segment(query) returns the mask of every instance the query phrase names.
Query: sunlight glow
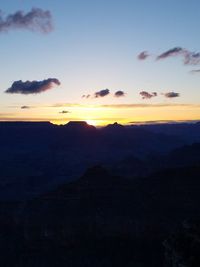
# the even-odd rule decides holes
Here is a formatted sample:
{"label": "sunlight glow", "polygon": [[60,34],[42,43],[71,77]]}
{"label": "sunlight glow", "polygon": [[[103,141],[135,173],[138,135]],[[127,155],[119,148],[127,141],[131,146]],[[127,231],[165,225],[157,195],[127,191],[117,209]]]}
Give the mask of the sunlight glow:
{"label": "sunlight glow", "polygon": [[92,119],[88,119],[86,120],[87,124],[95,126],[98,125],[98,121]]}

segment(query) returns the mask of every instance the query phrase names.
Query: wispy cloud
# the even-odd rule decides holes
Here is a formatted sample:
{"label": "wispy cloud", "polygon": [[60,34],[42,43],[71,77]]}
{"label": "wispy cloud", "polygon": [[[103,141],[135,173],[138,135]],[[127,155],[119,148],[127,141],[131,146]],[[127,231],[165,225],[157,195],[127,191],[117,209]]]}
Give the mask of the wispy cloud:
{"label": "wispy cloud", "polygon": [[16,114],[14,113],[0,113],[0,119],[4,117],[7,118],[5,117],[13,116]]}
{"label": "wispy cloud", "polygon": [[139,125],[143,124],[141,125],[148,124],[171,124],[186,123],[195,123],[200,121],[198,120],[154,120],[152,121],[132,121],[128,123],[131,124],[136,125],[141,124]]}
{"label": "wispy cloud", "polygon": [[168,58],[169,57],[175,56],[182,55],[184,54],[186,50],[180,47],[177,47],[170,49],[157,56],[157,60],[164,59]]}
{"label": "wispy cloud", "polygon": [[200,108],[200,104],[195,104],[181,103],[183,104],[175,103],[166,103],[150,104],[142,103],[136,104],[132,103],[134,104],[115,104],[101,105],[97,107],[108,108],[114,108],[118,109],[120,108],[124,109],[145,108],[158,108],[173,107],[196,108]]}
{"label": "wispy cloud", "polygon": [[[175,47],[163,52],[163,53],[157,56],[156,55],[156,60],[162,60],[166,59],[170,57],[175,57],[180,56],[184,59],[183,60],[184,65],[196,65],[200,64],[200,52],[194,52],[184,48],[180,47]],[[138,59],[143,60],[150,56],[149,55],[145,50],[138,55]]]}
{"label": "wispy cloud", "polygon": [[137,56],[139,60],[144,60],[148,58],[150,56],[147,51],[143,51]]}
{"label": "wispy cloud", "polygon": [[142,97],[142,99],[150,99],[157,96],[157,92],[154,92],[150,93],[146,91],[142,91],[139,93]]}
{"label": "wispy cloud", "polygon": [[194,52],[186,51],[184,55],[184,64],[187,65],[196,65],[200,64],[200,53],[198,52],[199,53]]}
{"label": "wispy cloud", "polygon": [[180,96],[180,94],[172,91],[173,92],[169,92],[162,94],[167,98],[175,98]]}
{"label": "wispy cloud", "polygon": [[197,70],[191,70],[190,73],[195,73],[193,74],[197,73],[200,73],[200,69],[195,69]]}
{"label": "wispy cloud", "polygon": [[140,103],[120,104],[106,104],[98,105],[73,103],[60,103],[52,104],[37,106],[31,106],[31,108],[63,108],[63,110],[70,108],[70,111],[77,108],[78,109],[96,109],[102,108],[125,109],[144,108],[156,108],[175,107],[196,108],[200,108],[200,104],[182,103],[168,103],[164,102],[166,103]]}
{"label": "wispy cloud", "polygon": [[59,85],[61,84],[59,80],[55,78],[51,78],[41,81],[28,81],[24,82],[20,80],[13,83],[11,87],[6,90],[5,93],[14,94],[37,94],[46,91],[50,89],[55,85]]}
{"label": "wispy cloud", "polygon": [[119,90],[115,92],[114,96],[117,97],[124,97],[125,96],[125,92],[121,90]]}
{"label": "wispy cloud", "polygon": [[39,8],[32,8],[32,10],[26,13],[20,10],[12,14],[10,14],[6,17],[5,18],[2,16],[2,12],[0,12],[0,32],[8,32],[9,30],[18,29],[25,29],[33,31],[38,31],[42,33],[48,33],[52,31],[53,29],[52,21],[52,17],[50,11],[45,11]]}

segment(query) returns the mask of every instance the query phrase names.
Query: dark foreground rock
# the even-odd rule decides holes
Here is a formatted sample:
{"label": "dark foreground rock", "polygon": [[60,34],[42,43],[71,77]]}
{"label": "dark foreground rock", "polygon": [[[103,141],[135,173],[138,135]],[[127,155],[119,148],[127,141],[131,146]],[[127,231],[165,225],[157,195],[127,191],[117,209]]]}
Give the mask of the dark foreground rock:
{"label": "dark foreground rock", "polygon": [[200,181],[199,177],[200,165],[190,167],[164,170],[148,177],[129,180],[112,175],[104,169],[98,166],[88,170],[82,178],[75,182],[61,186],[55,190],[29,201],[13,203],[1,203],[1,237],[0,241],[2,266],[18,266],[22,267],[37,266],[113,266],[145,266],[159,267],[164,266],[166,250],[163,242],[170,239],[171,233],[175,233],[183,221],[198,220],[200,213],[199,196]]}

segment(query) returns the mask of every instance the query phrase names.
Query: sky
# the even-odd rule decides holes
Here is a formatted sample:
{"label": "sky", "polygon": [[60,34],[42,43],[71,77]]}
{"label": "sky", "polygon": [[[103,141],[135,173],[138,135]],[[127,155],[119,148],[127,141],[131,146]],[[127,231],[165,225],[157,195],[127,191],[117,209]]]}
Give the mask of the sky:
{"label": "sky", "polygon": [[200,0],[100,0],[13,0],[8,1],[0,0],[0,44],[1,50],[0,117],[0,121],[50,121],[54,123],[63,124],[71,120],[83,120],[95,125],[102,125],[116,121],[123,124],[127,124],[131,122],[162,121],[177,121],[200,120],[200,36],[198,32],[200,21],[199,13],[200,7]]}

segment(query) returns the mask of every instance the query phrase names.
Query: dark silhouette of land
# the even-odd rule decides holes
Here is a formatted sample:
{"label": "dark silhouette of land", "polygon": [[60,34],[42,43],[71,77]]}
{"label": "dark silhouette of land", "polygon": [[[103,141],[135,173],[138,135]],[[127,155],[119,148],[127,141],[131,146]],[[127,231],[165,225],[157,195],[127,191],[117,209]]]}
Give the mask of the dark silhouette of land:
{"label": "dark silhouette of land", "polygon": [[162,267],[178,266],[195,267],[200,266],[199,252],[200,248],[199,240],[200,236],[200,177],[200,123],[139,125],[123,126],[116,123],[98,129],[83,122],[71,122],[62,126],[58,126],[45,122],[32,123],[28,122],[1,122],[0,127],[0,145],[1,149],[0,160],[0,194],[1,260],[2,266],[89,266],[143,266]]}

